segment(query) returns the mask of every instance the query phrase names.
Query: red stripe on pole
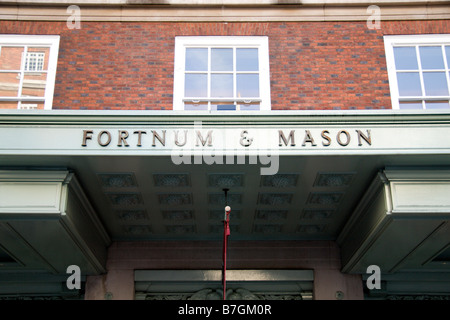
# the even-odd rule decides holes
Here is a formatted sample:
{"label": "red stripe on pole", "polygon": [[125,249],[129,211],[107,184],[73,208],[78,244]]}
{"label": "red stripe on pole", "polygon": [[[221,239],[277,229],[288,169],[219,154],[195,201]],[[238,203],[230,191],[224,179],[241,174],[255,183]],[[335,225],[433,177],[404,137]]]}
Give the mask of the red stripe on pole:
{"label": "red stripe on pole", "polygon": [[224,229],[223,248],[223,269],[222,274],[223,294],[223,300],[226,300],[226,268],[227,248],[228,237],[230,234],[229,219],[231,210],[229,206],[228,205],[225,209]]}

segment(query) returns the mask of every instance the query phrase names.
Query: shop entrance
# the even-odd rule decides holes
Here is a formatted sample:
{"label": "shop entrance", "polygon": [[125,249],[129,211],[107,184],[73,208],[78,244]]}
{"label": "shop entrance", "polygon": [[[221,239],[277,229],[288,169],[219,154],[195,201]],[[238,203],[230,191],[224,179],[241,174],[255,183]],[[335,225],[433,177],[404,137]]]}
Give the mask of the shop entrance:
{"label": "shop entrance", "polygon": [[[135,270],[135,300],[222,300],[221,270]],[[227,270],[227,283],[226,300],[313,300],[313,284],[314,278],[312,270]]]}

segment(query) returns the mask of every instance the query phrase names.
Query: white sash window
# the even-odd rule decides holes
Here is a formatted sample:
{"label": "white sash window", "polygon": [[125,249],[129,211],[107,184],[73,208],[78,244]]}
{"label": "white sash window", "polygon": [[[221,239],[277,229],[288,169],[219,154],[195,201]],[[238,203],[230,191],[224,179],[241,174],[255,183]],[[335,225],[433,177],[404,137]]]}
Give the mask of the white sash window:
{"label": "white sash window", "polygon": [[246,111],[270,110],[270,90],[268,44],[267,37],[204,36],[206,37],[177,37],[175,43],[174,103],[173,110],[217,111],[228,110]]}
{"label": "white sash window", "polygon": [[405,36],[384,36],[392,103],[393,109],[450,109],[450,35],[409,35]]}
{"label": "white sash window", "polygon": [[27,35],[0,35],[0,109],[51,109],[52,105],[56,72],[59,43],[59,36]]}

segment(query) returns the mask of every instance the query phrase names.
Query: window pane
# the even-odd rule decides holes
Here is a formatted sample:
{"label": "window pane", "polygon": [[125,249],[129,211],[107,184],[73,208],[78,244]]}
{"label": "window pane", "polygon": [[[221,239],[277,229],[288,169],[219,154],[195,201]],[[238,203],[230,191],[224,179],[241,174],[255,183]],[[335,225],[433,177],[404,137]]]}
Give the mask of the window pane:
{"label": "window pane", "polygon": [[27,64],[27,60],[32,59],[33,64],[30,63],[29,68],[25,68],[25,70],[34,71],[47,71],[48,69],[48,59],[50,51],[50,47],[29,47],[27,51],[27,58],[25,64]]}
{"label": "window pane", "polygon": [[446,46],[445,48],[447,63],[448,68],[450,68],[450,46]]}
{"label": "window pane", "polygon": [[41,110],[44,109],[44,102],[40,101],[32,102],[34,101],[22,101],[19,105],[18,109],[30,110],[41,109]]}
{"label": "window pane", "polygon": [[206,97],[207,95],[207,75],[205,74],[186,74],[185,77],[185,97]]}
{"label": "window pane", "polygon": [[27,53],[25,61],[24,71],[41,71],[43,66],[43,57],[39,57],[38,54],[34,53]]}
{"label": "window pane", "polygon": [[18,95],[19,86],[20,82],[20,73],[16,72],[0,72],[0,96],[9,97],[17,97]]}
{"label": "window pane", "polygon": [[212,49],[211,50],[211,70],[214,71],[233,71],[233,49],[223,48],[214,48]]}
{"label": "window pane", "polygon": [[422,68],[423,69],[444,69],[444,63],[442,53],[442,48],[439,46],[435,46],[431,47],[425,46],[427,47],[419,47],[420,57]]}
{"label": "window pane", "polygon": [[423,109],[422,101],[400,101],[399,104],[400,109]]}
{"label": "window pane", "polygon": [[207,71],[208,69],[208,49],[206,48],[187,48],[186,51],[186,55],[185,70],[188,71]]}
{"label": "window pane", "polygon": [[21,69],[21,65],[22,55],[24,51],[24,47],[10,47],[2,46],[0,50],[0,70],[19,70]]}
{"label": "window pane", "polygon": [[241,104],[239,105],[240,111],[251,111],[260,110],[260,103],[258,102],[254,102],[246,104],[248,103]]}
{"label": "window pane", "polygon": [[28,53],[40,53],[44,54],[46,62],[48,60],[47,58],[50,52],[50,47],[33,47],[29,46],[27,50]]}
{"label": "window pane", "polygon": [[17,109],[18,107],[18,102],[16,101],[0,101],[0,109]]}
{"label": "window pane", "polygon": [[236,109],[236,105],[235,105],[231,102],[214,102],[216,103],[211,103],[211,110],[216,111],[237,110]]}
{"label": "window pane", "polygon": [[426,101],[426,108],[429,109],[450,109],[450,106],[449,101]]}
{"label": "window pane", "polygon": [[222,98],[227,97],[233,97],[233,75],[231,74],[212,74],[211,77],[211,97],[218,97]]}
{"label": "window pane", "polygon": [[418,69],[418,65],[417,60],[416,51],[415,47],[394,47],[394,51],[395,65],[397,70],[416,70]]}
{"label": "window pane", "polygon": [[46,80],[47,74],[45,73],[30,73],[26,72],[24,76],[22,87],[22,97],[44,97],[45,93]]}
{"label": "window pane", "polygon": [[237,98],[254,97],[259,97],[259,75],[257,74],[238,74],[237,77]]}
{"label": "window pane", "polygon": [[208,103],[206,102],[193,103],[191,102],[187,102],[183,105],[185,106],[185,110],[196,111],[203,111],[208,110]]}
{"label": "window pane", "polygon": [[236,67],[237,71],[259,71],[258,49],[254,48],[239,48],[237,49],[236,50]]}
{"label": "window pane", "polygon": [[425,92],[427,96],[445,96],[449,94],[448,89],[446,77],[444,72],[424,72],[423,75],[424,82]]}
{"label": "window pane", "polygon": [[422,95],[422,91],[421,89],[419,73],[411,72],[408,72],[404,73],[397,73],[398,86],[399,90],[399,95],[402,96],[420,96]]}

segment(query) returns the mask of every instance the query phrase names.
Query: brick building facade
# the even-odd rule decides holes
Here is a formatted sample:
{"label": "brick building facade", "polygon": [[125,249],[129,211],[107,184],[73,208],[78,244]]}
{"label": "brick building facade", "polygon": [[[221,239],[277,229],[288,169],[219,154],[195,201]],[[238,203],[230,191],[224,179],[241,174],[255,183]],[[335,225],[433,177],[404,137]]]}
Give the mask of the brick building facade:
{"label": "brick building facade", "polygon": [[162,23],[84,22],[81,29],[68,29],[65,22],[1,21],[2,34],[59,34],[61,41],[53,109],[124,110],[172,110],[173,98],[174,42],[176,36],[268,36],[270,43],[270,75],[272,110],[336,110],[391,109],[383,35],[400,34],[446,34],[450,28],[448,19],[425,21],[383,21],[380,29],[369,30],[365,21],[297,22],[244,22]]}
{"label": "brick building facade", "polygon": [[[446,197],[450,183],[450,145],[445,138],[450,129],[450,8],[448,1],[416,1],[407,5],[398,1],[276,3],[270,0],[237,5],[233,0],[185,4],[182,0],[138,5],[116,0],[102,6],[94,1],[76,0],[70,8],[66,3],[35,1],[0,2],[0,191],[0,296],[5,299],[35,297],[83,299],[122,299],[219,298],[223,201],[222,191],[229,186],[232,217],[229,252],[230,294],[243,298],[243,289],[254,298],[351,299],[450,298],[448,258],[450,204]],[[191,151],[250,157],[252,149],[264,164],[260,150],[277,155],[277,174],[264,176],[251,160],[220,166],[204,162],[178,165],[173,155],[191,139]],[[80,266],[82,288],[67,288],[68,265]],[[382,288],[368,288],[368,266],[380,267]]]}

